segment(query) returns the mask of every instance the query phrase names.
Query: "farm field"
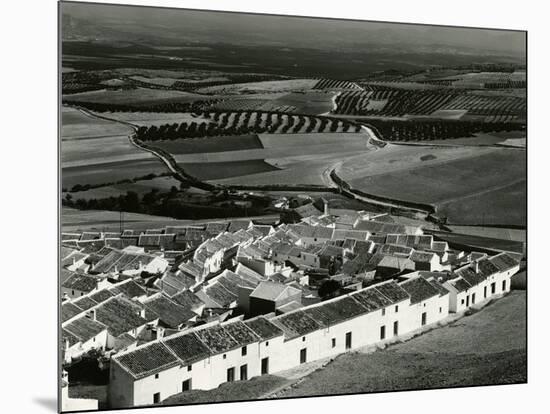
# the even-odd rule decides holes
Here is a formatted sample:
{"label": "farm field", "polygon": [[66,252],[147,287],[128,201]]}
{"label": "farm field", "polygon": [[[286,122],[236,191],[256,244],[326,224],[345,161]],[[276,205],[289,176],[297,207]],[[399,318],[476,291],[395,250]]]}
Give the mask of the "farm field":
{"label": "farm field", "polygon": [[303,157],[308,158],[319,155],[332,155],[337,152],[348,152],[366,150],[367,147],[365,135],[361,133],[324,134],[309,133],[311,134],[262,134],[258,136],[262,142],[264,148],[259,148],[220,152],[197,153],[189,154],[175,154],[174,157],[177,163],[204,162],[247,161],[245,160],[282,158],[293,157]]}
{"label": "farm field", "polygon": [[180,165],[187,173],[202,180],[214,180],[233,177],[242,177],[244,181],[250,175],[264,172],[277,170],[277,168],[260,159],[250,159],[252,160],[238,161],[215,162],[203,163],[184,163]]}
{"label": "farm field", "polygon": [[292,387],[276,395],[276,397],[297,397],[318,395],[407,390],[480,385],[523,383],[527,381],[526,360],[527,356],[526,335],[526,291],[514,291],[508,295],[490,304],[483,309],[446,326],[431,331],[412,339],[369,354],[357,352],[342,355],[325,367],[314,372]]}
{"label": "farm field", "polygon": [[[455,138],[442,140],[418,141],[417,142],[423,145],[475,145],[473,146],[480,145],[482,146],[487,145],[494,145],[498,144],[509,145],[510,143],[518,145],[525,140],[525,133],[521,131],[513,131],[509,132],[479,133],[475,133],[473,137]],[[415,143],[415,141],[408,141],[408,143]]]}
{"label": "farm field", "polygon": [[435,205],[438,215],[447,216],[450,224],[474,224],[523,225],[526,210],[521,208],[525,198],[526,157],[524,151],[512,149],[464,147],[442,148],[432,148],[409,146],[387,146],[383,150],[354,157],[344,162],[337,171],[340,176],[354,188],[375,195],[394,199]]}
{"label": "farm field", "polygon": [[221,136],[200,138],[182,139],[171,141],[166,140],[155,142],[154,146],[162,149],[172,154],[185,154],[208,153],[226,152],[251,149],[263,148],[262,143],[254,133],[247,135]]}
{"label": "farm field", "polygon": [[450,225],[449,228],[454,232],[462,234],[467,234],[477,236],[496,238],[507,240],[519,241],[526,242],[526,230],[522,229],[509,228],[493,227],[474,226],[470,226]]}
{"label": "farm field", "polygon": [[168,172],[167,167],[159,160],[153,156],[152,158],[110,162],[98,164],[84,164],[73,167],[63,167],[62,172],[62,187],[69,189],[77,184],[85,185],[90,184],[92,185],[118,181],[127,179],[131,179],[153,173],[157,174]]}
{"label": "farm field", "polygon": [[166,102],[191,102],[195,100],[204,99],[203,95],[194,94],[186,92],[171,90],[162,90],[142,88],[125,90],[102,90],[72,94],[67,96],[71,101],[75,101],[91,103],[118,104],[125,104],[148,105]]}
{"label": "farm field", "polygon": [[[125,194],[129,191],[133,191],[140,195],[147,193],[154,189],[166,192],[170,190],[172,186],[179,188],[180,182],[172,177],[168,176],[169,177],[160,177],[149,180],[141,180],[134,183],[115,184],[110,186],[95,188],[89,190],[70,193],[74,200],[81,199],[85,199],[85,200],[115,197]],[[67,193],[63,193],[62,195],[64,198]]]}
{"label": "farm field", "polygon": [[509,225],[525,227],[527,222],[527,196],[526,198],[527,185],[526,180],[523,180],[501,189],[468,196],[452,202],[445,202],[438,205],[436,209],[439,215],[448,217],[448,224],[464,225],[469,224],[491,226],[489,225],[509,226]]}
{"label": "farm field", "polygon": [[132,129],[124,125],[96,118],[80,111],[74,108],[63,106],[61,110],[61,115],[62,119],[61,126],[61,135],[62,141],[79,140],[85,139],[118,136],[131,133]]}
{"label": "farm field", "polygon": [[[292,112],[311,115],[318,115],[328,113],[334,108],[333,100],[336,95],[336,92],[326,91],[313,91],[290,93],[269,102],[269,105],[276,106],[286,106],[294,108]],[[261,109],[269,110],[265,104]]]}
{"label": "farm field", "polygon": [[314,79],[292,79],[290,80],[279,80],[230,84],[220,85],[202,88],[197,90],[197,92],[210,94],[215,93],[224,94],[247,93],[259,93],[272,92],[291,91],[300,89],[303,90],[311,89],[318,81]]}

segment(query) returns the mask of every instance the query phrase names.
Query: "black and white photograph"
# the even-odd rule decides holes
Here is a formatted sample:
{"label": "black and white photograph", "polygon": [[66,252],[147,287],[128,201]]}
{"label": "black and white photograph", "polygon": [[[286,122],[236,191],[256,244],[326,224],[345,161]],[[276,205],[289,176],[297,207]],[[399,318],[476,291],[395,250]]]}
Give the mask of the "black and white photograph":
{"label": "black and white photograph", "polygon": [[[527,30],[371,20],[189,9],[184,1],[165,7],[60,1],[58,6],[58,255],[58,371],[59,411],[72,412],[284,399],[519,384],[527,382]],[[465,413],[474,408],[463,400]]]}

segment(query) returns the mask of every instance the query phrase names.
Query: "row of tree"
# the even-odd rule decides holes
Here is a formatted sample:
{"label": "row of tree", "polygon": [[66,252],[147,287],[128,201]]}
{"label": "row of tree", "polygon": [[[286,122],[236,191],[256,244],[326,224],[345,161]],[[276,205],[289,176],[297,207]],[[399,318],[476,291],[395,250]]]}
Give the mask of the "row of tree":
{"label": "row of tree", "polygon": [[90,102],[75,100],[68,98],[63,99],[63,104],[82,107],[95,112],[141,112],[145,111],[150,112],[171,113],[184,112],[201,112],[210,106],[221,101],[220,99],[201,100],[189,102],[171,101],[157,103],[137,104],[128,104],[97,102]]}
{"label": "row of tree", "polygon": [[480,122],[452,121],[431,121],[417,120],[399,121],[377,120],[369,120],[369,124],[375,127],[384,140],[393,141],[409,141],[438,140],[467,137],[472,137],[476,133],[483,133],[518,130],[525,130],[525,124],[497,122],[491,123]]}
{"label": "row of tree", "polygon": [[336,120],[324,117],[316,117],[304,115],[288,115],[274,112],[268,114],[267,118],[263,118],[257,111],[253,121],[251,112],[241,112],[232,117],[227,113],[210,113],[205,115],[213,120],[200,122],[187,122],[168,124],[157,126],[153,125],[148,127],[144,126],[137,129],[137,138],[142,141],[172,140],[190,138],[248,134],[255,133],[273,133],[278,132],[282,133],[303,132],[307,133],[318,132],[336,132],[340,126],[345,132],[359,132],[361,127],[348,121]]}

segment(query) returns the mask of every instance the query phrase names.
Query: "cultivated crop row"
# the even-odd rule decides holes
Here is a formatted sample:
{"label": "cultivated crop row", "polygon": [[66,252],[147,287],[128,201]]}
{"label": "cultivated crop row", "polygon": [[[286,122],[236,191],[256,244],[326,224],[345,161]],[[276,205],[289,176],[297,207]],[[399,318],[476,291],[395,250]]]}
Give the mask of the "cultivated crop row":
{"label": "cultivated crop row", "polygon": [[341,132],[360,132],[360,126],[347,121],[315,116],[286,114],[273,112],[207,112],[202,115],[213,122],[186,122],[161,125],[161,126],[140,127],[137,132],[138,139],[145,141],[170,140],[189,138],[240,135],[255,133],[271,133],[275,134]]}
{"label": "cultivated crop row", "polygon": [[429,115],[438,110],[466,110],[468,115],[482,115],[490,117],[514,115],[519,116],[524,115],[526,111],[526,103],[524,98],[512,96],[488,96],[467,94],[454,91],[439,91],[398,90],[392,89],[390,90],[368,91],[350,91],[342,92],[336,99],[336,109],[332,112],[337,114],[356,115],[398,116],[411,115]]}
{"label": "cultivated crop row", "polygon": [[362,88],[354,82],[342,80],[320,79],[313,87],[312,89],[357,89],[361,90]]}

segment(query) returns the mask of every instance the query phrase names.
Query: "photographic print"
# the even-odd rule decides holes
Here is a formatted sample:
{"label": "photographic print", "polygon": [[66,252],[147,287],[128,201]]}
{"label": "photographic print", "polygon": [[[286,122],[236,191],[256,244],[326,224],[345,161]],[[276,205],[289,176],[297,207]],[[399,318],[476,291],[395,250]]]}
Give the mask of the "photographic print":
{"label": "photographic print", "polygon": [[527,148],[527,31],[430,25],[91,3],[59,2],[59,190],[60,206],[59,269],[59,408],[65,412],[195,404],[525,383],[527,379],[526,315]]}

